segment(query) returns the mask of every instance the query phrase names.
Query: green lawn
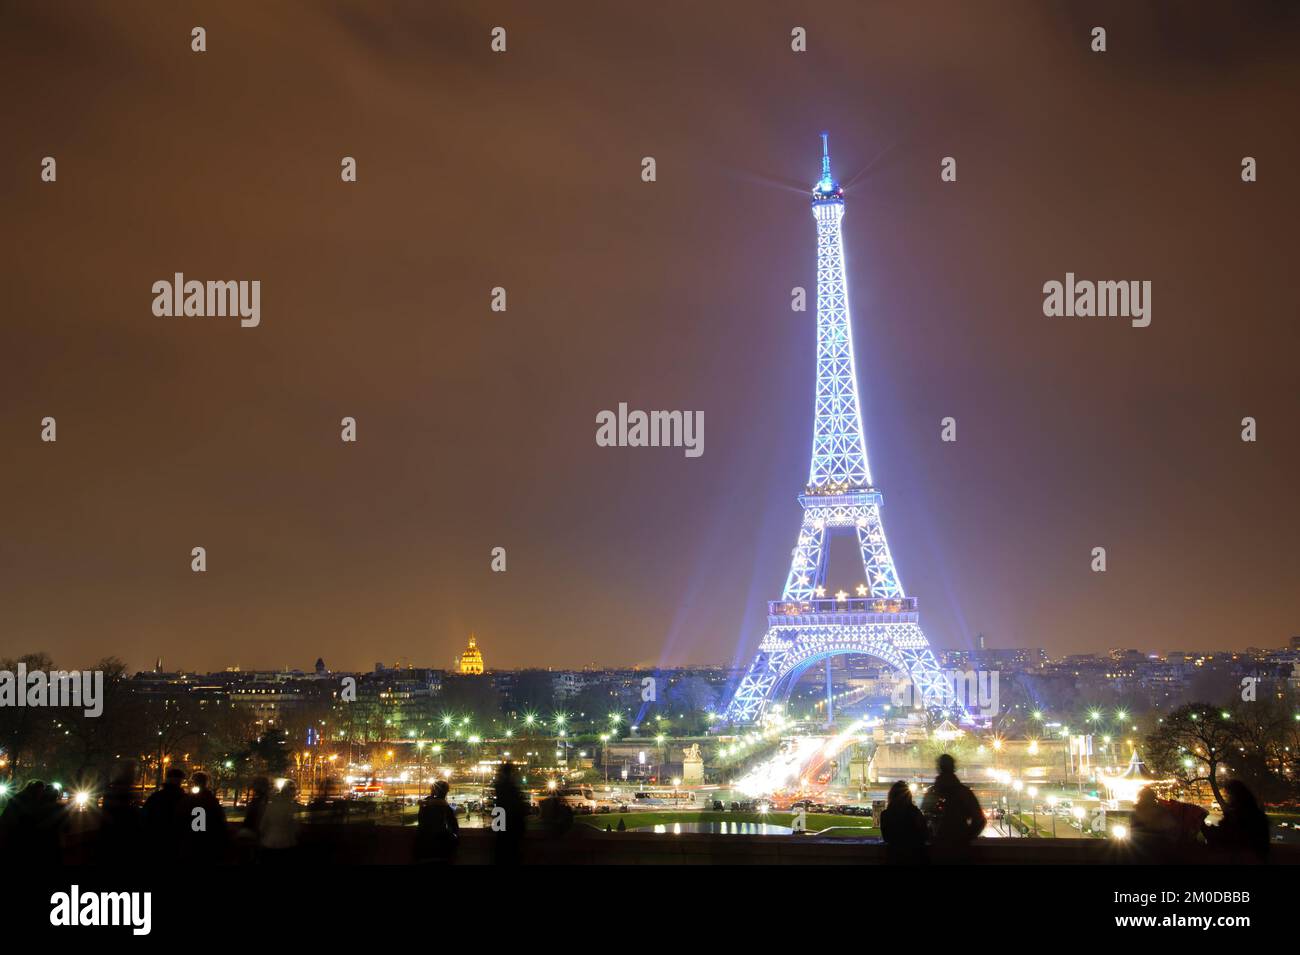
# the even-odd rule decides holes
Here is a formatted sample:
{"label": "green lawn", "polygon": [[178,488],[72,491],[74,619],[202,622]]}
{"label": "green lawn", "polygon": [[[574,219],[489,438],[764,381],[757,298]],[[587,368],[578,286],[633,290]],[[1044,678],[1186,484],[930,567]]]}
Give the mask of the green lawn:
{"label": "green lawn", "polygon": [[[677,823],[710,822],[765,823],[779,826],[792,827],[793,814],[789,812],[771,812],[764,814],[753,812],[695,811],[645,811],[577,816],[576,822],[602,830],[607,826],[612,830],[617,828],[620,819],[628,829],[640,828]],[[856,816],[809,813],[805,815],[805,826],[810,833],[832,836],[869,837],[878,835],[872,819]]]}
{"label": "green lawn", "polygon": [[[1023,829],[1016,832],[1013,838],[1018,838],[1023,834],[1033,833],[1035,822],[1037,827],[1035,835],[1039,838],[1053,838],[1053,827],[1052,816],[1048,813],[1038,813],[1036,819],[1033,813],[1023,812],[1018,815],[1023,824]],[[1055,834],[1057,838],[1080,838],[1082,834],[1079,830],[1072,827],[1066,819],[1058,817],[1056,821]],[[991,821],[987,825],[1005,828],[1002,824]]]}

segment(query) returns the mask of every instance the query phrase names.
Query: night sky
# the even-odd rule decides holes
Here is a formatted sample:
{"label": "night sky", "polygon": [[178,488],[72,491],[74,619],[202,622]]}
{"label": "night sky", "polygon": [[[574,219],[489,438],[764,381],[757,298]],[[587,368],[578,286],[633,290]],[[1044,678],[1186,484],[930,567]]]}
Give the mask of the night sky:
{"label": "night sky", "polygon": [[[369,668],[377,661],[446,666],[475,630],[490,666],[747,662],[795,545],[812,428],[815,311],[791,312],[791,287],[814,289],[815,233],[807,202],[825,128],[847,200],[845,235],[864,423],[893,556],[935,646],[1044,646],[1050,653],[1278,646],[1300,630],[1297,216],[1300,212],[1300,12],[1288,3],[1205,6],[1074,3],[911,4],[110,3],[0,3],[0,276],[0,656],[44,649],[68,667],[116,654],[133,667],[296,667]],[[178,272],[190,278],[261,280],[261,323],[153,316],[151,285]],[[706,452],[596,447],[595,414],[618,407],[703,410]],[[1152,322],[1043,316],[1043,284],[1070,271],[1081,278],[1152,281]],[[862,568],[850,544],[832,550],[831,584],[855,585]],[[342,416],[358,419],[358,443],[340,442]],[[341,157],[357,157],[358,182],[340,182]],[[1259,182],[1241,182],[1241,157],[1258,159]],[[790,52],[792,27],[808,29],[808,53]],[[957,158],[958,182],[940,182],[941,157]],[[207,28],[207,53],[190,52],[191,27]],[[41,157],[57,158],[57,183],[40,182]],[[940,442],[942,417],[957,418],[958,442]],[[508,312],[489,310],[492,287],[507,288]],[[1105,54],[1088,49],[1095,25],[1109,30]],[[195,545],[207,548],[208,573],[189,570]],[[492,547],[507,548],[507,573],[490,571]],[[57,417],[57,443],[39,440],[44,416]],[[641,182],[641,157],[656,157],[657,182]],[[495,25],[507,28],[508,52],[489,50]],[[1240,440],[1246,415],[1258,419],[1259,441]],[[1107,548],[1107,573],[1089,568],[1095,546]]]}

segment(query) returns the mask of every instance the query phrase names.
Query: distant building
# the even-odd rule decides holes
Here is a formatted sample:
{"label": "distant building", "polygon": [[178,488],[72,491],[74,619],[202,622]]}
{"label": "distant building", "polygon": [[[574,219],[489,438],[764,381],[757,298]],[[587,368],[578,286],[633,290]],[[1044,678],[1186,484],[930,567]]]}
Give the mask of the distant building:
{"label": "distant building", "polygon": [[477,645],[475,636],[471,633],[466,649],[456,661],[456,669],[463,675],[480,675],[484,673],[484,663],[482,654]]}
{"label": "distant building", "polygon": [[940,651],[945,666],[960,669],[977,669],[1015,672],[1041,669],[1047,663],[1047,653],[1041,648],[1024,647],[1020,648],[989,648],[982,644],[979,648],[972,650],[956,650]]}
{"label": "distant building", "polygon": [[581,673],[570,671],[564,671],[554,675],[553,682],[554,693],[558,699],[570,700],[578,696],[587,684],[585,677]]}

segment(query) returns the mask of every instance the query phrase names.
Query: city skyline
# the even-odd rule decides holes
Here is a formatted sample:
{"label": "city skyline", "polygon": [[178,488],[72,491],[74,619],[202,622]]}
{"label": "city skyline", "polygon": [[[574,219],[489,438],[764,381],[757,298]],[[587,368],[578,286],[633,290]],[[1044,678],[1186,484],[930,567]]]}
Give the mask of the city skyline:
{"label": "city skyline", "polygon": [[[482,674],[467,672],[461,668],[460,654],[454,652],[441,663],[432,653],[422,657],[402,657],[384,656],[359,666],[336,665],[322,656],[309,660],[296,660],[265,666],[246,665],[234,660],[212,668],[194,666],[165,656],[137,665],[133,661],[121,660],[126,674],[157,672],[199,675],[237,672],[250,673],[310,673],[317,663],[324,663],[326,673],[337,674],[415,670],[441,671],[453,675],[486,675],[515,672],[538,671],[557,673],[659,671],[664,672],[726,670],[736,679],[744,673],[746,667],[720,660],[678,665],[663,665],[643,661],[593,660],[571,665],[502,663],[492,658],[490,649],[483,656]],[[1194,647],[1143,648],[1135,647],[1114,647],[1099,651],[1051,655],[1039,646],[999,646],[988,644],[967,648],[935,648],[941,663],[947,667],[964,655],[997,659],[1015,653],[1034,655],[1042,652],[1044,665],[1062,665],[1074,660],[1114,661],[1136,652],[1144,661],[1155,663],[1201,659],[1225,661],[1251,658],[1253,654],[1270,655],[1295,651],[1300,645],[1300,634],[1276,646],[1251,645],[1241,649]],[[875,668],[889,669],[888,664],[869,654],[847,654],[834,657],[834,669]],[[77,669],[56,659],[54,663],[64,669]],[[15,659],[29,652],[39,653],[43,651],[25,651],[14,655]]]}
{"label": "city skyline", "polygon": [[[382,659],[449,660],[473,630],[494,666],[744,665],[764,632],[763,604],[787,568],[810,435],[814,312],[791,313],[791,288],[815,286],[806,196],[811,142],[829,127],[853,213],[844,221],[854,305],[863,418],[899,568],[936,648],[1042,646],[1051,653],[1281,646],[1300,629],[1294,475],[1300,463],[1288,281],[1299,147],[1295,125],[1277,122],[1300,85],[1276,20],[1223,13],[1209,58],[1203,33],[1119,8],[1109,14],[1111,71],[1084,85],[1086,24],[1043,8],[993,32],[969,9],[923,25],[896,11],[808,16],[818,67],[784,54],[785,18],[679,25],[631,10],[618,25],[581,12],[512,12],[508,57],[477,43],[493,23],[468,6],[452,21],[411,8],[400,32],[372,13],[204,12],[212,44],[196,74],[185,44],[193,14],[120,5],[81,22],[35,6],[16,8],[0,41],[0,75],[14,92],[11,148],[1,155],[11,315],[0,332],[4,534],[0,539],[0,629],[8,654],[43,651],[65,666],[117,655],[139,670],[161,655],[201,671],[325,661],[357,672]],[[1152,325],[1043,316],[1042,284],[1068,275],[1152,281]],[[595,415],[620,405],[702,410],[709,420],[707,452],[597,446]],[[261,323],[155,316],[151,283],[176,275],[261,281]],[[1074,132],[1069,116],[1104,118],[1105,135]],[[1241,156],[1259,157],[1259,181],[1240,181]],[[358,181],[339,182],[340,157],[357,157]],[[341,417],[356,417],[358,442],[339,442]],[[60,159],[57,183],[38,178],[45,155]],[[39,440],[44,416],[58,418],[57,444]],[[942,157],[957,157],[957,182],[940,181]],[[1242,417],[1258,420],[1258,441],[1240,441]],[[508,311],[490,311],[492,288],[508,289]],[[191,573],[192,547],[206,547],[207,572]],[[647,71],[670,48],[682,68]],[[1108,549],[1105,574],[1089,569],[1095,546]],[[958,441],[940,442],[944,417],[957,419]],[[644,156],[657,157],[657,181],[640,180]],[[507,572],[491,571],[493,547],[508,552]],[[57,38],[34,56],[28,37]],[[853,557],[833,549],[831,575]]]}

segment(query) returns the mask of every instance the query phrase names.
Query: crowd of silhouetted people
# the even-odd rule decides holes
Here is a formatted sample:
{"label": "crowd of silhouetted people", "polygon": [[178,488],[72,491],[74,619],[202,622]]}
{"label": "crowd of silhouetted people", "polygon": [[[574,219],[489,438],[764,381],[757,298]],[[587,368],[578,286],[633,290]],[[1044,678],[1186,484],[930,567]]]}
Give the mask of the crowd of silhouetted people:
{"label": "crowd of silhouetted people", "polygon": [[[1138,795],[1123,845],[1129,862],[1141,863],[1192,863],[1200,861],[1247,863],[1266,862],[1270,845],[1269,820],[1250,789],[1240,780],[1229,780],[1223,787],[1222,818],[1217,825],[1206,825],[1207,810],[1193,804],[1159,799],[1152,787],[1144,787]],[[972,861],[971,843],[984,830],[987,820],[974,792],[957,778],[954,757],[945,753],[938,758],[938,774],[918,808],[913,801],[911,787],[902,780],[893,783],[879,821],[888,862],[895,864],[960,863]]]}
{"label": "crowd of silhouetted people", "polygon": [[[211,865],[232,863],[289,864],[299,859],[298,801],[293,781],[282,781],[274,788],[266,777],[254,778],[242,820],[232,827],[206,773],[169,768],[160,787],[141,802],[134,763],[124,761],[106,785],[100,806],[66,803],[60,787],[32,779],[11,796],[0,815],[0,852],[38,864],[56,864],[64,860],[64,836],[77,812],[85,840],[79,860],[108,865],[148,862]],[[1187,803],[1159,799],[1150,787],[1140,790],[1123,843],[1124,861],[1142,863],[1265,862],[1270,840],[1268,819],[1250,789],[1237,779],[1223,785],[1222,820],[1215,826],[1206,825],[1207,810]],[[938,758],[938,775],[917,807],[907,782],[894,782],[878,821],[889,864],[961,863],[974,861],[972,844],[986,826],[986,817],[974,792],[957,778],[954,758],[946,753]],[[482,828],[490,830],[491,861],[503,866],[521,863],[531,810],[514,765],[505,761],[497,769]],[[418,808],[414,862],[445,865],[456,861],[461,834],[456,811],[448,800],[449,784],[438,779]],[[537,808],[537,826],[544,837],[561,839],[574,828],[574,811],[554,788]]]}
{"label": "crowd of silhouetted people", "polygon": [[291,860],[297,845],[296,789],[291,781],[275,792],[265,777],[254,778],[243,820],[233,830],[205,772],[188,774],[177,766],[167,769],[160,787],[141,801],[134,762],[120,763],[104,790],[100,807],[63,802],[60,787],[33,779],[11,798],[0,815],[0,852],[13,853],[37,863],[56,864],[63,861],[64,834],[75,828],[83,829],[84,850],[79,860],[106,865],[171,862],[209,865],[258,861],[272,864]]}
{"label": "crowd of silhouetted people", "polygon": [[[0,851],[40,865],[77,861],[106,865],[176,863],[211,865],[242,863],[284,865],[299,861],[299,807],[295,783],[286,780],[274,787],[266,776],[253,779],[242,820],[232,825],[206,774],[170,767],[156,791],[141,800],[134,762],[120,763],[104,790],[98,806],[92,801],[72,802],[58,785],[31,779],[7,801],[0,815]],[[514,765],[508,762],[498,767],[484,828],[492,831],[492,860],[498,864],[520,864],[530,808]],[[418,809],[414,856],[419,863],[452,863],[456,858],[460,833],[456,812],[448,801],[449,784],[438,779]],[[572,810],[554,793],[541,804],[542,831],[559,834],[572,826]],[[80,849],[70,860],[65,845],[71,835]]]}

